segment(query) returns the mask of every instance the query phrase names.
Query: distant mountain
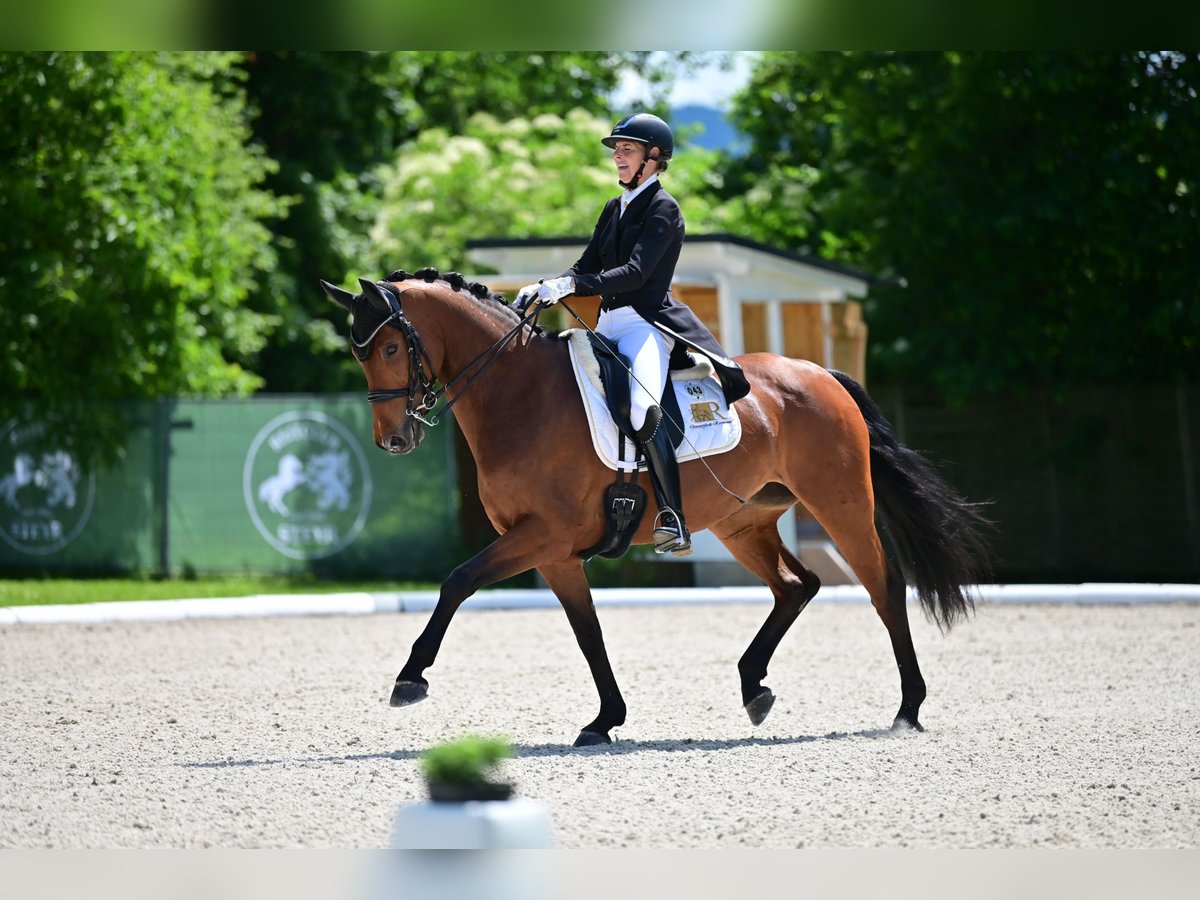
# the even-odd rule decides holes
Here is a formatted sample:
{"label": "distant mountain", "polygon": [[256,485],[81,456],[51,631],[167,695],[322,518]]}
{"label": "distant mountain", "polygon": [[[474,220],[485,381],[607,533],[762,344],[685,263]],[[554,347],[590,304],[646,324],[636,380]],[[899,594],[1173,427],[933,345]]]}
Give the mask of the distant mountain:
{"label": "distant mountain", "polygon": [[748,148],[748,140],[731,125],[722,111],[716,108],[700,105],[687,105],[671,108],[671,123],[686,144],[712,150],[725,150],[735,154],[745,153]]}

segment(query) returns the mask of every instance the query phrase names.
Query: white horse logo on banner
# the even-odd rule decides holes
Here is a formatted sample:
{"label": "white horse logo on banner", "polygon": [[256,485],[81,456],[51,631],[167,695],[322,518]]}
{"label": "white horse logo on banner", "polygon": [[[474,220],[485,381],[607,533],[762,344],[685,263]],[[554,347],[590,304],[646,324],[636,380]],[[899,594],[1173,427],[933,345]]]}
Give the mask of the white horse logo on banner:
{"label": "white horse logo on banner", "polygon": [[85,474],[71,454],[63,450],[42,450],[45,424],[36,422],[20,425],[14,418],[0,428],[0,471],[6,472],[0,479],[0,539],[22,554],[44,555],[58,552],[78,536],[90,517],[95,490],[94,476]]}
{"label": "white horse logo on banner", "polygon": [[243,473],[243,488],[248,511],[259,533],[280,553],[298,560],[330,556],[350,543],[365,524],[371,496],[371,481],[365,455],[356,438],[337,420],[318,412],[306,411],[281,414],[264,426],[252,442]]}

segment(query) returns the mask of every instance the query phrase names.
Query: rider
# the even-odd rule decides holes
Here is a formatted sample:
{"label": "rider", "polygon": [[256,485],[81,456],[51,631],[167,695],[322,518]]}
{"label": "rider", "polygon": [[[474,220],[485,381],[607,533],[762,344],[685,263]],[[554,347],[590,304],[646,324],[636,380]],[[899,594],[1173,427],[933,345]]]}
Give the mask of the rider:
{"label": "rider", "polygon": [[729,404],[746,395],[750,388],[740,367],[728,359],[713,335],[689,307],[672,297],[670,287],[684,238],[684,220],[677,201],[663,188],[658,175],[666,171],[674,150],[673,134],[666,122],[654,115],[639,113],[620,119],[602,143],[610,148],[623,194],[610,200],[601,212],[588,245],[577,262],[560,276],[521,288],[515,302],[522,309],[535,299],[548,306],[571,294],[602,297],[596,332],[610,339],[631,362],[631,423],[647,461],[659,512],[652,529],[656,553],[690,554],[690,536],[683,516],[677,463],[659,405],[668,375],[668,359],[676,345],[684,345],[707,356],[715,366]]}

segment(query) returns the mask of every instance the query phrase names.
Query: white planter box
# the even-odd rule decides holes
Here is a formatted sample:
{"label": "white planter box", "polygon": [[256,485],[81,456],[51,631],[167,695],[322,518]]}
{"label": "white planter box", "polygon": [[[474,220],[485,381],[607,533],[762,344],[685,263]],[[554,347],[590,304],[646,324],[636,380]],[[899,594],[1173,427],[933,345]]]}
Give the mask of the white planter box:
{"label": "white planter box", "polygon": [[391,847],[398,849],[533,849],[553,847],[551,822],[547,806],[539,801],[521,798],[502,801],[470,801],[463,803],[438,803],[404,804],[397,809],[392,832]]}

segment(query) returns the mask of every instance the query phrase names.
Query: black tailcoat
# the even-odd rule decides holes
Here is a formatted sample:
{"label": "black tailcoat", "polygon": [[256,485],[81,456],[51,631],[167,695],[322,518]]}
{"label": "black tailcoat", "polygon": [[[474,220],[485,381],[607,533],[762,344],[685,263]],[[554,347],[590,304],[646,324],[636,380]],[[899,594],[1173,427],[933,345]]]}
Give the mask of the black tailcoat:
{"label": "black tailcoat", "polygon": [[591,238],[580,259],[565,274],[575,278],[575,293],[582,296],[601,296],[601,311],[628,306],[665,333],[710,359],[721,381],[727,402],[732,403],[749,393],[749,384],[741,367],[730,359],[710,331],[687,305],[673,298],[670,287],[684,238],[684,220],[676,200],[656,180],[631,202],[624,215],[620,216],[620,198],[614,198],[607,203],[598,220]]}

